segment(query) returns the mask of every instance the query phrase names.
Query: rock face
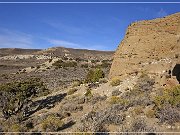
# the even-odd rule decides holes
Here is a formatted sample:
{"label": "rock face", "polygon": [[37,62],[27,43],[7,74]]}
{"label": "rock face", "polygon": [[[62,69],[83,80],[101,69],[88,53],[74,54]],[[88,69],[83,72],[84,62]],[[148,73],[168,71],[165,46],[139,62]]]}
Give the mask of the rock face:
{"label": "rock face", "polygon": [[141,72],[147,72],[148,74],[161,75],[169,74],[171,77],[174,66],[179,63],[178,61],[180,57],[180,13],[176,13],[163,18],[159,18],[152,20],[145,21],[141,21],[133,23],[128,27],[125,37],[118,47],[115,53],[109,76],[110,79],[116,77],[121,78],[130,75],[135,75]]}

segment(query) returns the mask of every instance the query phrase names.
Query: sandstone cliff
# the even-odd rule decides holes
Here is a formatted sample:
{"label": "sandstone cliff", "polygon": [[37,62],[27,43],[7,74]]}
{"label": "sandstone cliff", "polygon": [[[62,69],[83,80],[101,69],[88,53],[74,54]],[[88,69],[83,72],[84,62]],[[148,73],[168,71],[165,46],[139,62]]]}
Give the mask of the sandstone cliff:
{"label": "sandstone cliff", "polygon": [[110,79],[116,77],[121,78],[130,75],[136,75],[141,72],[146,72],[149,74],[160,75],[169,74],[171,77],[174,66],[178,63],[180,52],[180,13],[176,13],[162,18],[158,18],[153,20],[143,21],[136,22],[131,24],[127,29],[125,37],[118,47],[115,53],[109,76]]}

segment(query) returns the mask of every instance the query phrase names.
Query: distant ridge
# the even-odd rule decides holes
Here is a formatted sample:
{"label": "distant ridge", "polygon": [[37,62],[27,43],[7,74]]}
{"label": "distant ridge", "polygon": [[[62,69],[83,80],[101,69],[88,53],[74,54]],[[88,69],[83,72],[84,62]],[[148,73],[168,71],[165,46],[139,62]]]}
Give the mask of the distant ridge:
{"label": "distant ridge", "polygon": [[29,54],[36,55],[45,55],[55,57],[62,57],[66,56],[74,58],[79,58],[94,59],[99,58],[101,59],[112,58],[114,51],[105,51],[95,50],[81,49],[77,49],[62,47],[51,47],[53,48],[41,49],[31,49],[13,48],[0,48],[0,56],[15,55],[31,55]]}

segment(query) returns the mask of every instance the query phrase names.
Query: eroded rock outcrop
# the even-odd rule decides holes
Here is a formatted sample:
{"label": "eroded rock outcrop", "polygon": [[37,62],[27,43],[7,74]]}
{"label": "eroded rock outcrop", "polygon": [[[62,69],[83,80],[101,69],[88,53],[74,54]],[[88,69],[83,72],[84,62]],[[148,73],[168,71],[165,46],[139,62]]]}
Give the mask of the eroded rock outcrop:
{"label": "eroded rock outcrop", "polygon": [[146,72],[150,74],[159,75],[167,74],[172,75],[173,68],[177,64],[180,57],[180,13],[176,13],[162,18],[158,18],[153,20],[143,21],[136,22],[131,24],[127,29],[125,37],[118,47],[115,53],[109,76],[110,79],[115,77],[119,77],[121,78],[129,75],[136,74],[142,72]]}

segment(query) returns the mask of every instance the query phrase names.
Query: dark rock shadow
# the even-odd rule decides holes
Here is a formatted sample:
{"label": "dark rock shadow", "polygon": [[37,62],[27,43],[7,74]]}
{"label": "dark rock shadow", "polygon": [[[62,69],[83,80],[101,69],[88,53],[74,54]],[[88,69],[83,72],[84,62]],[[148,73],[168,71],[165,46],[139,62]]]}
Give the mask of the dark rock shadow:
{"label": "dark rock shadow", "polygon": [[176,76],[176,78],[180,84],[180,64],[176,64],[172,71],[172,76]]}

